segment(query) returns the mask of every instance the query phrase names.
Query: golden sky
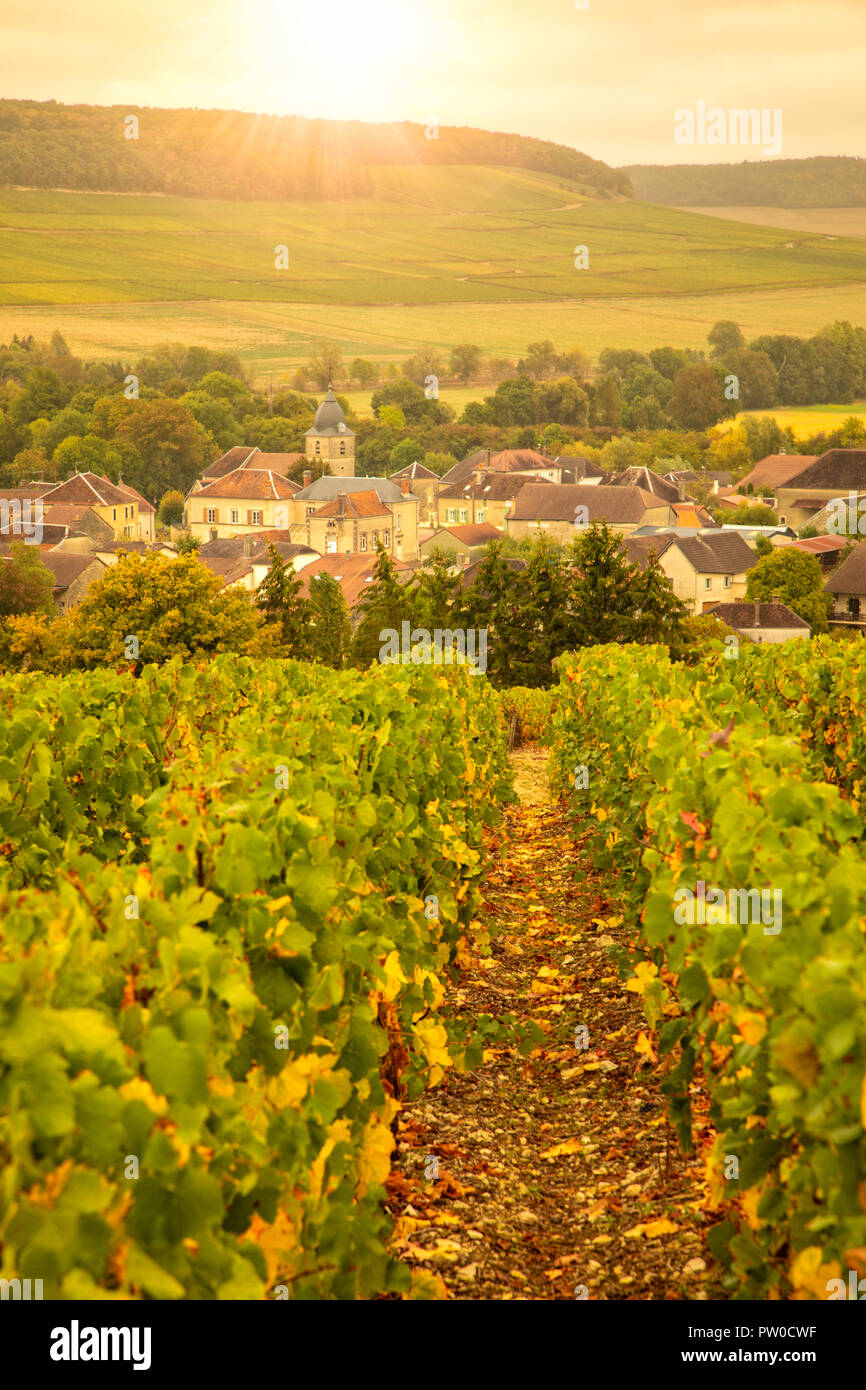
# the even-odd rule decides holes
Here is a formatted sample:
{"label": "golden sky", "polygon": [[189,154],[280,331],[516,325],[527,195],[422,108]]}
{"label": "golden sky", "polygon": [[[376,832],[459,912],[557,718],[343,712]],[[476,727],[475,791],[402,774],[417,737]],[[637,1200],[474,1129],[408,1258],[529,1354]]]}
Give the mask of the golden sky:
{"label": "golden sky", "polygon": [[783,157],[863,153],[866,124],[866,0],[492,0],[154,0],[0,0],[0,89],[5,96],[104,104],[205,107],[362,120],[437,120],[440,125],[469,125],[554,139],[612,163],[727,161],[761,157],[759,148],[675,144],[675,111],[698,106],[783,110]]}

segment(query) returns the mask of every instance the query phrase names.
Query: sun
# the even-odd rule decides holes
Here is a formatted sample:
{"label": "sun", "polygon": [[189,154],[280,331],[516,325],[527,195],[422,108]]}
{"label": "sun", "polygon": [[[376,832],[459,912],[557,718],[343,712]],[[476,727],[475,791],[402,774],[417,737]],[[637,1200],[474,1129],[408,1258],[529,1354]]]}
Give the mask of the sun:
{"label": "sun", "polygon": [[323,116],[342,114],[359,119],[375,119],[394,86],[401,84],[408,69],[423,69],[430,43],[435,40],[435,28],[423,5],[409,6],[399,0],[332,0],[320,8],[297,0],[260,0],[260,4],[247,12],[247,18],[257,17],[256,48],[259,58],[263,92],[280,94],[280,107],[289,112],[305,111]]}

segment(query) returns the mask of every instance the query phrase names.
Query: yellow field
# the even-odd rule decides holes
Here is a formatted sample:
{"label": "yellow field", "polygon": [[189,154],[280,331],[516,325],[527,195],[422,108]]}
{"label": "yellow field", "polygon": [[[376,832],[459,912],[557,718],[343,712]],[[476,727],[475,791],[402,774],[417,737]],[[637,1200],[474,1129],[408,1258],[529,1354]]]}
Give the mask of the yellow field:
{"label": "yellow field", "polygon": [[16,333],[47,337],[57,327],[76,355],[131,362],[158,342],[172,341],[237,351],[256,379],[264,382],[272,371],[277,379],[307,359],[311,344],[327,337],[340,343],[347,359],[357,354],[377,361],[396,361],[428,342],[446,351],[463,340],[478,343],[486,355],[516,359],[532,340],[548,336],[562,349],[579,345],[594,359],[604,346],[643,349],[664,345],[705,348],[707,331],[717,319],[731,318],[740,323],[747,338],[767,331],[807,336],[838,318],[866,325],[866,284],[695,295],[665,295],[561,302],[396,304],[380,305],[290,304],[216,300],[194,302],[0,307],[0,341],[7,341]]}
{"label": "yellow field", "polygon": [[748,416],[756,418],[774,418],[781,428],[790,427],[797,438],[806,438],[817,433],[838,429],[846,418],[853,416],[866,425],[866,400],[845,405],[832,405],[803,408],[774,408],[760,411],[742,412],[732,421],[723,422],[718,428],[724,430],[731,428],[738,422]]}
{"label": "yellow field", "polygon": [[821,234],[831,238],[836,237],[866,236],[866,207],[820,208],[788,208],[769,206],[706,206],[702,207],[680,207],[680,211],[688,212],[766,227],[785,228],[810,235]]}

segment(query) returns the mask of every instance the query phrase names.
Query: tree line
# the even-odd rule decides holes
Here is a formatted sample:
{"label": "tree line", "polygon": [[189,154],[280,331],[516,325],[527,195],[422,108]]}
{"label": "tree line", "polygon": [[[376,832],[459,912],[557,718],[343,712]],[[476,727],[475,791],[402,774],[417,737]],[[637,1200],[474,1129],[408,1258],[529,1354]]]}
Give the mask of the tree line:
{"label": "tree line", "polygon": [[127,106],[62,105],[58,101],[0,100],[0,184],[34,187],[166,194],[227,199],[290,200],[370,198],[376,195],[370,166],[426,163],[503,166],[531,169],[583,183],[603,196],[631,197],[629,176],[568,146],[529,137],[470,128],[438,127],[435,139],[425,137],[425,126],[407,122],[382,124],[220,111]]}

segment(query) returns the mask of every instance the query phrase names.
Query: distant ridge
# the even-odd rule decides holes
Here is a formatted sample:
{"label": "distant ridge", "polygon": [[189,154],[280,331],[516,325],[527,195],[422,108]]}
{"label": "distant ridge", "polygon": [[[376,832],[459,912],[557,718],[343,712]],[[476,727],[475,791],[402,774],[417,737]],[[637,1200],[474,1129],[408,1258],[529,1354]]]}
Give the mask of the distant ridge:
{"label": "distant ridge", "polygon": [[635,198],[658,204],[676,206],[856,207],[866,205],[866,159],[849,156],[818,156],[804,159],[785,159],[718,164],[650,165],[625,165],[620,171],[630,178]]}
{"label": "distant ridge", "polygon": [[[77,105],[19,100],[0,100],[0,186],[165,194],[193,197],[264,200],[359,198],[376,196],[369,166],[416,164],[475,165],[516,167],[571,179],[599,197],[626,198],[633,196],[628,175],[569,147],[530,137],[461,127],[439,127],[437,138],[425,138],[425,126],[411,123],[382,124],[259,115],[230,111]],[[139,117],[139,139],[125,139],[124,122],[127,116]]]}

